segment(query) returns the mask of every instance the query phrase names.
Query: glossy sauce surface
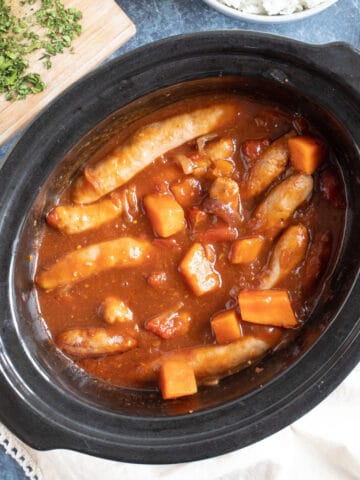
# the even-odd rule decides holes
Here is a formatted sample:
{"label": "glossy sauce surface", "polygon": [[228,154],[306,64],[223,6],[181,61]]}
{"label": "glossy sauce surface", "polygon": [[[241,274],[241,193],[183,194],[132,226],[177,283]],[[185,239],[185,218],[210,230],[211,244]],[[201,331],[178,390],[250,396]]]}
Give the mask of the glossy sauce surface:
{"label": "glossy sauce surface", "polygon": [[[116,239],[124,236],[149,240],[154,247],[150,257],[142,265],[123,269],[109,269],[78,282],[48,291],[37,287],[40,310],[55,341],[65,330],[102,327],[115,332],[126,333],[136,338],[137,347],[121,353],[70,358],[91,375],[117,385],[133,387],[145,385],[156,386],[156,382],[145,382],[135,372],[165,352],[191,347],[216,344],[210,321],[215,314],[227,309],[237,310],[242,337],[253,336],[269,342],[273,346],[295,335],[310,314],[330,260],[339,244],[343,228],[345,211],[338,173],[328,151],[322,164],[313,175],[314,187],[310,196],[299,206],[286,223],[286,227],[301,224],[307,228],[310,240],[304,260],[287,276],[274,287],[288,291],[298,323],[296,330],[256,324],[241,320],[237,298],[239,290],[259,288],[260,277],[266,270],[280,233],[264,235],[264,245],[256,259],[249,264],[234,264],[229,261],[234,238],[221,240],[221,232],[231,227],[238,239],[258,234],[254,212],[274,186],[295,172],[290,163],[285,170],[265,191],[253,198],[246,198],[243,194],[250,171],[268,145],[278,138],[292,130],[317,136],[316,131],[293,112],[286,112],[279,107],[235,95],[220,95],[216,98],[204,96],[181,102],[143,119],[131,128],[131,132],[151,122],[212,105],[215,101],[226,101],[236,106],[237,114],[230,116],[222,127],[213,130],[214,138],[205,138],[204,146],[220,138],[231,139],[235,149],[230,156],[234,171],[221,178],[232,178],[240,187],[240,206],[237,217],[227,222],[206,204],[212,184],[217,178],[214,162],[209,162],[203,174],[185,174],[179,159],[183,155],[197,162],[201,156],[196,138],[161,156],[127,182],[123,189],[131,187],[135,192],[138,200],[136,208],[130,208],[114,219],[94,229],[72,235],[65,234],[47,225],[39,252],[38,272],[43,271],[66,254],[96,243]],[[200,188],[184,209],[187,228],[167,238],[161,238],[156,234],[144,206],[143,197],[158,192],[173,195],[171,188],[190,176]],[[194,242],[199,242],[208,249],[221,280],[220,288],[201,296],[196,296],[179,270],[182,259]],[[146,328],[147,322],[161,313],[179,309],[179,304],[191,319],[186,333],[163,339]],[[104,320],[102,304],[107,297],[118,297],[132,310],[133,321],[108,326]],[[59,205],[72,205],[72,185],[59,197]],[[250,158],[244,142],[250,140],[259,140],[254,158]],[[325,180],[327,174],[336,179],[336,195],[329,192],[329,182]],[[194,228],[193,219],[198,210],[205,211],[204,219]],[[96,157],[96,161],[111,148],[105,148]],[[126,132],[121,132],[121,138],[126,138]],[[232,372],[224,371],[222,376]],[[111,147],[117,144],[116,138]]]}

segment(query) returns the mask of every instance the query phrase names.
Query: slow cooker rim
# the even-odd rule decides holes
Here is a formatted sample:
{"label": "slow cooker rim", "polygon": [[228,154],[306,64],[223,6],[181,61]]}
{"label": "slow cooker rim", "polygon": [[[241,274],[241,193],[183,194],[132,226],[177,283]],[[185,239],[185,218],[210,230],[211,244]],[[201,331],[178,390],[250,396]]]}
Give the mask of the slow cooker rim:
{"label": "slow cooker rim", "polygon": [[[132,55],[135,53],[139,53],[139,50],[143,49],[145,50],[150,46],[144,46],[146,47],[141,47],[135,51],[129,53],[128,55]],[[190,37],[194,35],[192,34],[188,34],[190,35],[183,35],[175,37],[171,37],[171,39],[176,40],[174,39],[179,39],[179,37]],[[152,46],[156,46],[156,44],[165,43],[170,39],[166,39],[161,41],[154,44],[152,44]],[[268,37],[273,37],[278,39],[279,37],[272,35],[262,35]],[[299,43],[303,45],[307,45],[300,42],[292,41],[292,43]],[[206,32],[203,33],[198,35],[201,36],[205,36]],[[93,74],[90,75],[93,75],[100,73],[98,71]],[[123,58],[120,60],[125,61],[126,59],[127,58]],[[109,64],[108,64],[104,66],[110,68]],[[117,63],[117,58],[113,62]],[[210,32],[211,35],[215,34],[213,33],[215,32]],[[224,33],[229,34],[229,32],[221,32]],[[260,36],[257,33],[256,36]],[[10,153],[8,159],[11,155]],[[30,126],[29,129],[31,128]]]}

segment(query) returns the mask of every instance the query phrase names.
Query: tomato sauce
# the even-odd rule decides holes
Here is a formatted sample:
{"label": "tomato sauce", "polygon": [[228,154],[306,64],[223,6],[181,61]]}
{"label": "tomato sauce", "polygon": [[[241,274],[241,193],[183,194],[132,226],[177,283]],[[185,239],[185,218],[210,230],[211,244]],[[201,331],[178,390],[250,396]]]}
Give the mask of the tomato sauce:
{"label": "tomato sauce", "polygon": [[[291,131],[296,135],[301,134],[296,128],[299,123],[296,112],[288,112],[279,107],[237,95],[220,95],[216,97],[201,96],[180,102],[141,120],[131,127],[128,135],[152,122],[211,105],[216,101],[232,102],[238,114],[229,116],[223,124],[201,139],[195,138],[162,155],[128,181],[118,192],[130,187],[137,197],[132,205],[128,202],[120,215],[92,229],[71,235],[65,234],[52,226],[46,225],[39,252],[38,273],[45,271],[67,254],[101,242],[127,237],[149,240],[153,248],[151,255],[140,265],[127,268],[110,268],[77,282],[49,290],[36,286],[41,313],[55,341],[61,349],[63,345],[57,340],[62,333],[74,329],[103,328],[118,335],[126,334],[136,339],[136,347],[126,351],[107,354],[71,355],[63,349],[68,358],[91,375],[111,383],[132,388],[143,386],[157,387],[157,381],[146,381],[136,373],[155,359],[161,358],[164,353],[217,343],[211,324],[213,316],[225,310],[235,310],[242,338],[253,336],[268,342],[272,349],[284,339],[293,337],[306,321],[313,308],[334,254],[341,240],[345,213],[340,176],[331,152],[327,150],[320,166],[312,175],[314,184],[311,193],[293,212],[278,232],[259,232],[255,217],[256,210],[274,188],[296,172],[288,159],[284,170],[255,198],[245,198],[243,192],[250,172],[275,140]],[[304,258],[272,288],[287,291],[298,323],[295,329],[251,323],[242,319],[238,301],[239,291],[258,289],[261,277],[267,270],[279,239],[289,226],[302,224],[306,227],[309,238]],[[178,266],[194,243],[202,245],[220,280],[217,288],[199,297]],[[144,197],[153,194],[172,197],[181,205],[185,221],[184,228],[165,238],[158,234],[144,204]],[[261,234],[263,246],[254,260],[246,265],[230,262],[233,243],[238,239]],[[239,205],[233,209],[225,208],[209,194],[217,178],[234,181],[239,187]],[[130,320],[109,324],[104,319],[104,301],[110,297],[118,299],[131,311]],[[72,184],[58,198],[59,205],[72,205]],[[190,189],[173,193],[172,188],[191,178]],[[220,138],[232,143],[220,145],[219,156],[214,150]],[[215,377],[225,376],[238,369],[232,366]],[[321,137],[311,126],[307,135]],[[156,318],[164,314],[165,326]],[[121,132],[121,138],[127,138],[126,132]]]}

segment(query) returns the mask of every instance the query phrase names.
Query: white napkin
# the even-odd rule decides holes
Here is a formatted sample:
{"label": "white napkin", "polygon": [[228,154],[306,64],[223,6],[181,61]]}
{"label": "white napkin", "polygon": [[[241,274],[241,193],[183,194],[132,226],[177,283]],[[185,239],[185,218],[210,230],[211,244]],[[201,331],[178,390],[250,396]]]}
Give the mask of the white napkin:
{"label": "white napkin", "polygon": [[28,476],[33,480],[135,480],[184,480],[196,478],[196,480],[290,480],[351,480],[360,479],[360,366],[359,364],[340,386],[326,399],[312,411],[290,426],[264,440],[238,451],[211,459],[196,462],[164,466],[136,465],[105,460],[66,450],[57,450],[41,452],[32,449],[21,442],[0,424],[0,441],[16,459],[23,458],[20,462]]}

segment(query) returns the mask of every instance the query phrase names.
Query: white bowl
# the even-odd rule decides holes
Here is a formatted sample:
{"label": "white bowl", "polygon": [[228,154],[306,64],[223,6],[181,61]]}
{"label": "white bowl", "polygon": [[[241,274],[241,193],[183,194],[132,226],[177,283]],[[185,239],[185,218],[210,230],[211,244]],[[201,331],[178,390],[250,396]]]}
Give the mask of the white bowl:
{"label": "white bowl", "polygon": [[283,23],[293,21],[301,20],[316,14],[324,10],[338,1],[336,0],[327,0],[320,4],[312,8],[304,10],[303,11],[291,14],[279,15],[263,15],[246,13],[221,3],[217,0],[202,0],[207,4],[222,13],[229,16],[236,18],[253,22],[266,23]]}

